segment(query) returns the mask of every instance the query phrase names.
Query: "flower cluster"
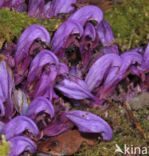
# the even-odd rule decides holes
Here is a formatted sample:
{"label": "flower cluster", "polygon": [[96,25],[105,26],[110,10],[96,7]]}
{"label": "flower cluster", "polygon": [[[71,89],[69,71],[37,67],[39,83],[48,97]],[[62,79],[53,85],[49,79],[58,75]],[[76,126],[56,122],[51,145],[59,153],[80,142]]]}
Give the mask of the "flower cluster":
{"label": "flower cluster", "polygon": [[78,1],[76,0],[42,0],[1,0],[0,4],[0,8],[9,8],[13,10],[15,10],[19,12],[28,12],[28,15],[32,17],[45,18],[49,18],[61,15],[62,14],[70,13],[75,11],[75,6],[72,5]]}
{"label": "flower cluster", "polygon": [[[149,43],[144,51],[143,47],[132,49],[121,54],[119,50],[118,46],[115,42],[114,35],[108,22],[103,19],[103,13],[99,7],[92,6],[84,6],[69,16],[65,22],[61,24],[52,37],[47,30],[43,26],[36,24],[29,26],[22,34],[18,40],[17,44],[5,45],[0,56],[0,101],[0,133],[5,135],[10,144],[10,156],[19,155],[27,151],[33,154],[37,149],[37,142],[42,138],[46,136],[50,137],[58,135],[73,128],[77,128],[79,132],[88,133],[95,133],[100,135],[102,139],[108,141],[112,139],[112,130],[108,123],[98,116],[88,111],[76,110],[72,106],[80,105],[84,104],[91,107],[102,107],[102,104],[113,94],[117,87],[123,80],[127,80],[128,86],[132,83],[131,79],[128,80],[129,75],[133,75],[141,80],[137,83],[137,87],[139,86],[141,91],[147,91],[149,88],[148,80],[149,64]],[[42,0],[37,1],[33,7],[34,0],[29,1],[30,6],[29,14],[41,14],[49,7],[55,11],[50,11],[49,17],[54,16],[64,10],[71,11],[70,6],[76,0],[69,0],[68,6],[61,7],[63,0],[59,1],[55,0],[45,5]],[[10,1],[13,2],[22,8],[24,1]],[[136,87],[134,85],[131,89],[135,91]],[[38,8],[39,5],[42,11]]]}

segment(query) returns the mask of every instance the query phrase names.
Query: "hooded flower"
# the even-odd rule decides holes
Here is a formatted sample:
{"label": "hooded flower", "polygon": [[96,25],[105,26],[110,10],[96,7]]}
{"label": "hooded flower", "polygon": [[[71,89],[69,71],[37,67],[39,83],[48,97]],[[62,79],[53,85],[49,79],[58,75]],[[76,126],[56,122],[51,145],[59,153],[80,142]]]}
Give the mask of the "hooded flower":
{"label": "hooded flower", "polygon": [[50,36],[47,30],[43,27],[39,25],[35,24],[32,24],[34,25],[29,26],[22,34],[17,44],[17,49],[15,55],[16,70],[17,74],[16,79],[16,84],[20,83],[22,80],[25,74],[34,54],[31,54],[30,52],[30,48],[33,43],[36,39],[40,39],[41,41],[47,43],[47,45],[50,41]]}
{"label": "hooded flower", "polygon": [[6,136],[7,139],[9,139],[22,133],[26,130],[27,130],[34,135],[38,135],[39,131],[35,123],[29,118],[25,116],[18,116],[14,118],[7,123],[4,128],[4,132]]}
{"label": "hooded flower", "polygon": [[22,136],[17,136],[15,137],[14,137],[9,140],[10,146],[9,156],[18,156],[22,154],[23,152],[27,151],[31,153],[34,153],[36,151],[37,147],[35,143],[31,140],[29,138]]}
{"label": "hooded flower", "polygon": [[[103,84],[100,89],[99,88],[98,94],[100,97],[101,98],[105,98],[113,92],[113,91],[116,87],[119,82],[127,76],[129,71],[132,68],[130,67],[135,67],[136,71],[137,69],[137,65],[141,64],[142,60],[142,56],[138,53],[138,50],[141,48],[138,48],[134,49],[124,53],[120,56],[121,58],[121,62],[120,66],[114,67],[110,69],[104,82],[103,83]],[[140,70],[138,69],[139,74],[140,74]]]}
{"label": "hooded flower", "polygon": [[106,76],[109,72],[109,70],[113,67],[119,67],[121,64],[121,59],[119,55],[115,54],[107,54],[103,56],[96,60],[94,64],[90,67],[89,71],[86,76],[85,81],[87,84],[90,91],[93,91],[96,87],[100,87],[98,86],[104,81]]}
{"label": "hooded flower", "polygon": [[84,26],[87,21],[97,21],[95,22],[100,23],[102,21],[103,17],[103,13],[101,9],[95,6],[91,5],[87,6],[82,7],[74,13],[67,19],[71,20],[75,20],[77,21]]}
{"label": "hooded flower", "polygon": [[81,39],[80,48],[81,55],[82,61],[83,66],[85,67],[87,66],[89,62],[91,57],[92,57],[94,49],[99,45],[99,39],[98,41],[96,30],[93,24],[89,22],[87,23],[86,23],[83,35]]}
{"label": "hooded flower", "polygon": [[29,72],[27,82],[28,80],[28,86],[30,94],[30,95],[34,97],[39,96],[48,96],[51,100],[53,93],[53,86],[55,82],[57,75],[67,73],[68,71],[67,66],[59,62],[58,58],[55,55],[55,54],[50,51],[47,50],[43,50],[34,58],[31,64]]}
{"label": "hooded flower", "polygon": [[119,79],[122,80],[126,75],[131,66],[135,66],[137,69],[138,64],[140,66],[142,62],[142,58],[141,54],[138,53],[138,52],[140,48],[136,48],[134,49],[133,49],[124,53],[121,55],[122,61],[122,65],[120,69],[120,71],[118,75]]}
{"label": "hooded flower", "polygon": [[33,119],[35,119],[36,115],[37,115],[42,112],[44,112],[50,115],[51,118],[55,117],[54,116],[54,108],[51,102],[47,99],[43,97],[38,97],[34,99],[29,106],[27,113],[27,117],[28,116]]}
{"label": "hooded flower", "polygon": [[74,6],[73,8],[72,4],[76,3],[76,0],[53,0],[50,5],[51,16],[56,16],[61,13],[68,13],[74,10]]}
{"label": "hooded flower", "polygon": [[44,5],[45,4],[44,0],[29,0],[29,4],[28,11],[29,16],[36,17],[41,17],[43,13]]}
{"label": "hooded flower", "polygon": [[[9,116],[11,116],[13,112],[13,106],[11,96],[14,85],[14,83],[11,70],[10,69],[7,65],[5,61],[1,61],[0,64],[0,73],[1,71],[0,78],[0,96],[1,110],[1,112],[2,110],[1,115],[5,113]],[[4,109],[5,106],[5,111]]]}
{"label": "hooded flower", "polygon": [[70,120],[78,127],[79,131],[86,133],[101,133],[101,135],[103,139],[103,140],[107,140],[108,141],[112,139],[112,130],[110,126],[109,127],[108,123],[98,116],[89,112],[77,110],[73,110],[75,111],[70,111],[65,114],[68,119]]}
{"label": "hooded flower", "polygon": [[62,92],[62,94],[66,96],[67,97],[78,100],[84,99],[88,98],[86,99],[94,99],[94,97],[90,92],[86,83],[82,80],[76,77],[75,77],[71,76],[73,77],[63,79],[62,81],[58,82],[58,84],[56,84],[55,88]]}
{"label": "hooded flower", "polygon": [[110,26],[108,22],[104,20],[97,26],[97,32],[99,39],[103,46],[108,46],[112,45],[112,44],[114,41],[114,35]]}
{"label": "hooded flower", "polygon": [[66,43],[70,35],[79,34],[81,37],[83,33],[83,28],[77,21],[69,20],[60,25],[60,27],[58,29],[55,33],[51,43],[52,45],[52,49],[56,54],[62,49],[60,48],[65,48]]}

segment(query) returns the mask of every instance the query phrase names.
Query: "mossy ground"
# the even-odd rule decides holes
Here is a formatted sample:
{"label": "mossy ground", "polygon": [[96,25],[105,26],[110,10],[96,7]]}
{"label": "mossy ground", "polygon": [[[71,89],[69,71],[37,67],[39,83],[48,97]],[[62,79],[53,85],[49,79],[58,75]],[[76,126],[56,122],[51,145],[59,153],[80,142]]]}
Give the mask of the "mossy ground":
{"label": "mossy ground", "polygon": [[123,149],[125,143],[127,146],[142,147],[149,147],[149,118],[148,120],[149,112],[149,105],[147,109],[147,107],[145,107],[133,112],[138,121],[143,129],[144,130],[145,138],[142,137],[139,132],[135,127],[133,127],[131,122],[127,117],[125,109],[120,105],[118,103],[114,103],[109,106],[111,107],[106,110],[108,111],[100,111],[96,109],[91,109],[90,111],[97,114],[102,117],[112,126],[113,130],[113,137],[112,141],[108,142],[101,142],[95,146],[93,147],[83,146],[81,149],[75,156],[119,156],[123,156],[124,155],[114,153],[116,148],[116,144],[117,144]]}
{"label": "mossy ground", "polygon": [[[149,0],[124,0],[122,4],[116,5],[111,9],[105,13],[105,17],[111,25],[115,35],[117,43],[122,51],[135,47],[146,44],[148,42],[149,36]],[[115,144],[117,144],[123,148],[124,144],[136,146],[148,146],[149,144],[148,138],[149,126],[149,121],[148,117],[149,113],[149,108],[144,107],[134,112],[135,116],[136,116],[145,132],[147,139],[143,139],[135,128],[132,127],[129,121],[126,117],[125,110],[118,104],[116,103],[111,105],[111,106],[106,112],[106,113],[99,110],[93,109],[89,110],[103,117],[113,127],[114,133],[113,140],[110,142],[101,142],[97,145],[93,147],[89,147],[85,146],[81,148],[80,152],[74,155],[77,156],[113,156],[115,149]],[[34,23],[38,23],[41,24],[47,28],[49,32],[55,31],[58,26],[62,21],[56,19],[46,20],[41,20],[33,18],[28,17],[26,13],[18,13],[14,11],[11,11],[7,9],[2,9],[0,12],[0,48],[4,41],[11,42],[14,38],[18,38],[25,27]],[[0,155],[3,156],[2,152],[6,152],[8,147],[6,143],[4,146],[0,145]]]}
{"label": "mossy ground", "polygon": [[123,0],[123,3],[119,4],[113,6],[113,9],[110,10],[105,13],[105,18],[108,20],[112,27],[116,38],[116,44],[117,42],[119,46],[122,51],[148,43],[149,37],[149,1],[147,0]]}

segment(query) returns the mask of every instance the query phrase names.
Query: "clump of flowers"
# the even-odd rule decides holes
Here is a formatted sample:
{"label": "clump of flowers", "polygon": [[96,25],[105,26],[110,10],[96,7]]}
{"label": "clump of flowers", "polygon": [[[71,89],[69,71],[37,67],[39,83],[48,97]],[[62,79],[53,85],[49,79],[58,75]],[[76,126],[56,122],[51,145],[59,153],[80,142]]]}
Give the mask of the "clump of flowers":
{"label": "clump of flowers", "polygon": [[[139,47],[120,54],[118,46],[114,41],[114,35],[108,22],[103,19],[103,13],[101,9],[95,6],[85,6],[74,12],[71,4],[76,2],[75,0],[65,1],[65,8],[62,7],[63,0],[59,1],[55,0],[46,4],[43,0],[39,0],[34,4],[34,0],[29,2],[29,15],[34,16],[44,16],[48,17],[57,16],[59,13],[73,12],[65,22],[61,24],[52,37],[47,30],[43,26],[35,24],[26,28],[18,40],[17,44],[10,47],[3,47],[0,60],[0,134],[5,135],[7,140],[10,144],[9,156],[18,156],[25,152],[34,153],[38,150],[37,145],[38,141],[46,136],[50,137],[55,136],[74,128],[83,133],[96,133],[104,140],[109,142],[112,138],[112,129],[106,121],[100,117],[88,111],[75,110],[75,105],[83,105],[87,107],[96,107],[99,109],[113,94],[124,99],[129,98],[141,91],[142,92],[149,91],[149,86],[148,82],[149,76],[149,44],[145,47]],[[0,4],[2,6],[6,6],[14,8],[21,11],[26,9],[25,1],[7,1]],[[116,91],[123,81],[126,81],[127,88],[122,95]],[[137,77],[140,81],[134,85],[130,75]]]}

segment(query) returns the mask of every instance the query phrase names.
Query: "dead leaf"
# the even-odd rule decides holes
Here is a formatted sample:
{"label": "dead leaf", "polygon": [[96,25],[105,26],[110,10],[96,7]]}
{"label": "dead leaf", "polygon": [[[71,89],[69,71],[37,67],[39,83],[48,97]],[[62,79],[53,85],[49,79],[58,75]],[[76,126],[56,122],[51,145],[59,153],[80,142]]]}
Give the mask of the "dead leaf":
{"label": "dead leaf", "polygon": [[92,137],[92,139],[89,135],[89,137],[85,136],[85,134],[82,135],[79,131],[75,130],[70,130],[66,132],[65,132],[62,134],[55,137],[50,137],[46,140],[40,142],[38,146],[38,151],[41,152],[48,153],[54,156],[63,155],[71,155],[75,153],[79,150],[81,145],[84,143],[88,145],[94,145],[96,144],[96,140]]}

